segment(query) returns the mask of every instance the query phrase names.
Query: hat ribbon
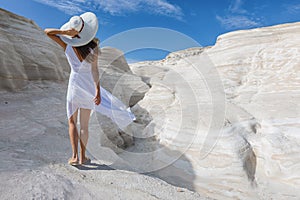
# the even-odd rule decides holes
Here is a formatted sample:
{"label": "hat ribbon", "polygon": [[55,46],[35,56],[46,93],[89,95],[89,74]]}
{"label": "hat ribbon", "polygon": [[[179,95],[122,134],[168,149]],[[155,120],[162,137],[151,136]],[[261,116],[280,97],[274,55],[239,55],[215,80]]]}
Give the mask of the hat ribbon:
{"label": "hat ribbon", "polygon": [[[82,25],[80,30],[77,32],[79,33],[83,30],[84,26],[84,21],[81,16],[80,18],[82,22]],[[76,35],[71,38],[76,38],[74,37],[78,38],[82,38],[79,36],[79,34]]]}

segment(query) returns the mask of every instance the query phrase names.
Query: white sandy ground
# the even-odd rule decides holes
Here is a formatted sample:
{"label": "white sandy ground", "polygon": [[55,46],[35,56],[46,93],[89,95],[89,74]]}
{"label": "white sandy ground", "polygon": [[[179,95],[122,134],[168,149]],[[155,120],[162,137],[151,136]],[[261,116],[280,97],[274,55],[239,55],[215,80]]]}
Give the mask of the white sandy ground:
{"label": "white sandy ground", "polygon": [[[102,156],[100,161],[89,154],[92,158],[92,164],[76,168],[68,165],[67,160],[71,154],[67,126],[67,121],[65,113],[65,101],[66,83],[56,83],[46,82],[42,83],[32,82],[23,91],[9,92],[0,92],[0,101],[1,105],[0,110],[1,119],[0,124],[1,129],[0,148],[0,155],[2,159],[0,161],[0,199],[95,199],[173,199],[208,199],[199,194],[180,187],[173,186],[155,177],[126,170],[116,170],[109,166],[111,158],[117,156],[114,152],[104,147],[99,147]],[[98,134],[91,137],[100,137]]]}

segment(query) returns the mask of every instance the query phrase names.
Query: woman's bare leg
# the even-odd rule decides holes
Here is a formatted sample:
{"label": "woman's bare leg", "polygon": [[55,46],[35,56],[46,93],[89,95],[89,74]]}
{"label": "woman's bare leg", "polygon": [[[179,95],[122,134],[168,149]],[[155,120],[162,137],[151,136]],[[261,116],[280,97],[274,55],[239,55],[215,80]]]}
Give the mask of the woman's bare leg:
{"label": "woman's bare leg", "polygon": [[81,149],[80,154],[80,164],[84,163],[86,160],[87,159],[85,155],[87,143],[88,141],[88,127],[90,116],[91,111],[90,109],[86,109],[80,108],[80,145]]}
{"label": "woman's bare leg", "polygon": [[70,140],[72,148],[72,158],[70,158],[69,163],[78,161],[78,133],[76,125],[77,123],[77,118],[78,110],[76,110],[76,112],[70,117],[68,123],[69,121],[69,132]]}

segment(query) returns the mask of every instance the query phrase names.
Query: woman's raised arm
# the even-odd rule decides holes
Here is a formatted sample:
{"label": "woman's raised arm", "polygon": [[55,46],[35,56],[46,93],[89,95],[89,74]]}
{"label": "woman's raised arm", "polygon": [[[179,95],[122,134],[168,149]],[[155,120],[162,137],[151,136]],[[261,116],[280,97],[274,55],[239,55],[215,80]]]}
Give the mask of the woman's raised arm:
{"label": "woman's raised arm", "polygon": [[56,35],[67,35],[73,37],[78,34],[78,33],[79,32],[74,29],[68,30],[64,30],[49,28],[45,29],[44,31],[48,37],[55,41],[57,43],[62,47],[63,47],[63,48],[65,52],[66,46],[67,46],[65,42],[63,42],[59,36]]}

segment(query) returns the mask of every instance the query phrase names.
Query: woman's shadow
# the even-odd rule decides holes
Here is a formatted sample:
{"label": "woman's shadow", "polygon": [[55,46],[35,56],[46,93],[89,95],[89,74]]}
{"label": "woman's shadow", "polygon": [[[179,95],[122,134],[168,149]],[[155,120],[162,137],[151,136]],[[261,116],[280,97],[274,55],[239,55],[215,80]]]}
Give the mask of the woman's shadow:
{"label": "woman's shadow", "polygon": [[95,162],[90,162],[92,163],[89,163],[85,165],[79,165],[73,166],[80,170],[115,170],[115,169],[109,166],[104,164],[100,164]]}

